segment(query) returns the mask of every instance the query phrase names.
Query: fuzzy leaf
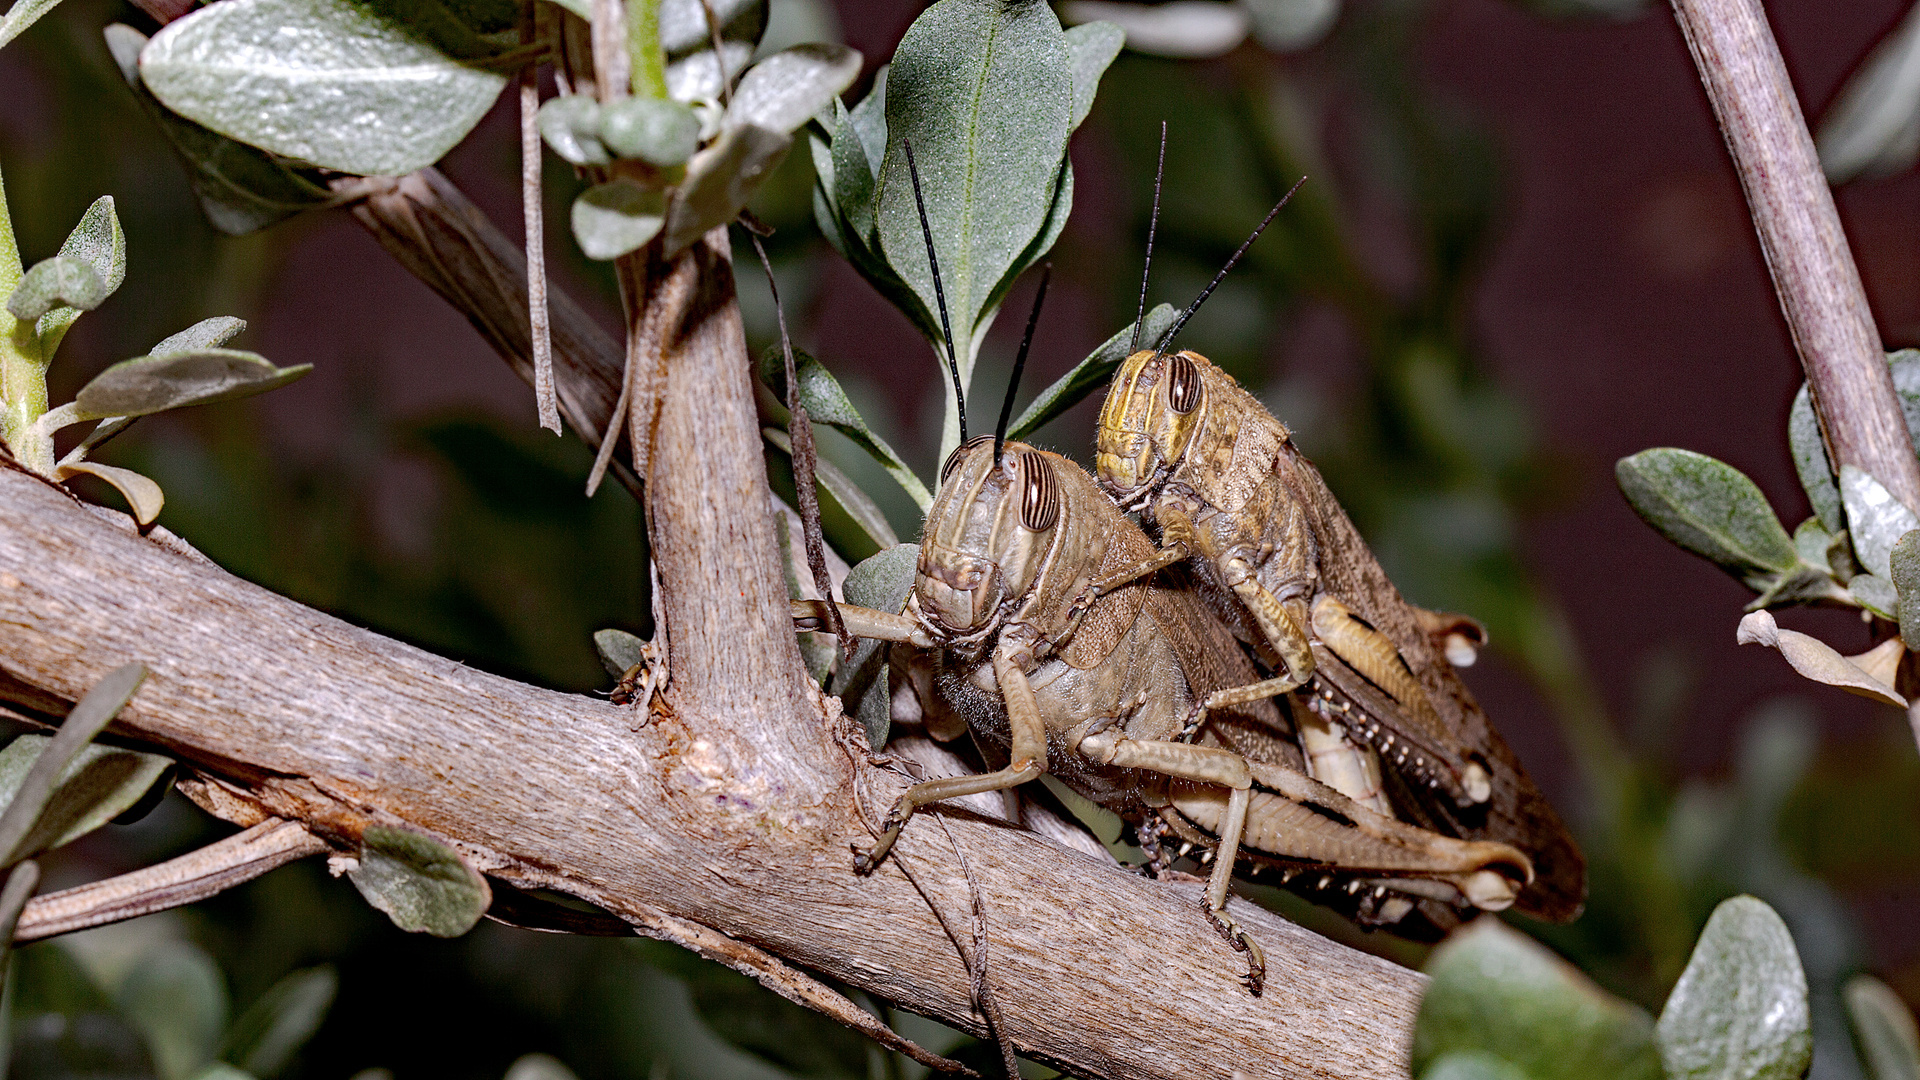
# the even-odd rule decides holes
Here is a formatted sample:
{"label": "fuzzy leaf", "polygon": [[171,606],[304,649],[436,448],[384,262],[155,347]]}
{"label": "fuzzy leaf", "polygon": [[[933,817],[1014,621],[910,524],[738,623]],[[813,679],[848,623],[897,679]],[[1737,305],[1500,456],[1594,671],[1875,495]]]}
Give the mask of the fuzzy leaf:
{"label": "fuzzy leaf", "polygon": [[629,97],[607,104],[599,113],[599,137],[609,150],[624,158],[639,159],[660,168],[685,164],[699,148],[700,120],[690,108],[678,101]]}
{"label": "fuzzy leaf", "polygon": [[[42,359],[49,359],[55,354],[67,331],[84,310],[90,310],[119,288],[124,279],[126,263],[126,243],[111,196],[102,196],[91,205],[60,248],[57,258],[82,263],[98,276],[102,293],[89,304],[79,304],[65,299],[38,316],[35,332]],[[17,288],[15,297],[23,295]]]}
{"label": "fuzzy leaf", "polygon": [[0,23],[0,48],[8,43],[57,6],[60,0],[15,0]]}
{"label": "fuzzy leaf", "polygon": [[[1133,324],[1128,325],[1097,348],[1069,372],[1040,393],[1009,429],[1007,438],[1023,440],[1097,390],[1104,388],[1127,355],[1133,336]],[[1140,338],[1143,347],[1150,347],[1172,324],[1178,313],[1171,305],[1159,304],[1146,313]]]}
{"label": "fuzzy leaf", "polygon": [[1840,474],[1840,489],[1854,548],[1864,571],[1885,577],[1889,576],[1889,561],[1892,549],[1900,537],[1920,526],[1920,516],[1900,502],[1872,475],[1854,466],[1844,465]]}
{"label": "fuzzy leaf", "polygon": [[7,311],[23,322],[34,322],[62,307],[83,311],[92,309],[105,300],[112,291],[94,268],[82,260],[63,255],[58,255],[33,265],[26,271],[7,301]]}
{"label": "fuzzy leaf", "polygon": [[149,356],[165,356],[173,354],[219,348],[246,329],[247,323],[242,319],[226,316],[204,319],[183,330],[164,339],[149,350]]}
{"label": "fuzzy leaf", "polygon": [[[858,644],[852,657],[836,671],[829,692],[839,696],[865,730],[871,748],[877,750],[885,745],[891,720],[891,692],[885,643],[866,639]],[[902,612],[914,583],[918,562],[918,546],[902,544],[886,549],[851,568],[843,588],[847,603],[891,613]]]}
{"label": "fuzzy leaf", "polygon": [[724,120],[728,126],[752,125],[782,134],[792,132],[833,101],[856,79],[862,66],[862,54],[842,45],[807,43],[768,56],[749,69],[734,92]]}
{"label": "fuzzy leaf", "polygon": [[215,228],[230,235],[244,235],[312,207],[328,204],[333,198],[318,170],[289,163],[265,151],[234,140],[185,119],[159,104],[141,78],[137,61],[149,38],[127,25],[115,24],[105,27],[104,36],[116,64],[142,108],[153,119],[187,166],[189,179],[206,217]]}
{"label": "fuzzy leaf", "polygon": [[337,993],[340,978],[329,964],[292,972],[274,984],[229,1027],[219,1057],[255,1076],[273,1076],[285,1070],[296,1052],[317,1033]]}
{"label": "fuzzy leaf", "polygon": [[1895,610],[1902,638],[1909,648],[1920,648],[1920,529],[1902,536],[1890,553],[1890,573],[1896,592]]}
{"label": "fuzzy leaf", "polygon": [[1870,976],[1859,975],[1848,981],[1841,993],[1869,1080],[1920,1080],[1920,1029],[1905,1002],[1886,984]]}
{"label": "fuzzy leaf", "polygon": [[[0,782],[7,799],[5,811],[0,813],[0,866],[9,866],[47,847],[48,822],[84,821],[96,795],[114,785],[88,780],[70,788],[69,769],[92,740],[130,700],[148,674],[145,666],[135,661],[112,670],[93,685],[68,714],[57,733],[44,744],[30,743],[17,754],[32,754],[32,759],[17,763],[20,779],[10,783]],[[138,800],[137,792],[133,799],[102,819],[102,823]],[[62,825],[51,836],[63,836],[67,827]],[[124,775],[128,769],[108,769],[108,773]],[[85,769],[73,770],[78,779]]]}
{"label": "fuzzy leaf", "polygon": [[194,1080],[213,1060],[215,1048],[228,1018],[229,1002],[224,980],[218,967],[202,949],[186,941],[169,941],[146,953],[126,977],[115,996],[118,1009],[145,1037],[161,1080]]}
{"label": "fuzzy leaf", "polygon": [[[868,496],[843,472],[823,457],[816,456],[816,479],[841,506],[876,546],[884,550],[898,544],[899,540],[876,503]],[[764,438],[782,452],[791,458],[792,450],[789,433],[774,427],[763,428]]]}
{"label": "fuzzy leaf", "polygon": [[155,35],[140,55],[140,72],[148,88],[169,109],[212,130],[273,153],[344,172],[367,175],[397,175],[430,165],[458,143],[491,108],[507,77],[478,65],[493,49],[434,0],[224,0],[172,22]]}
{"label": "fuzzy leaf", "polygon": [[491,903],[491,892],[484,878],[454,850],[420,833],[374,825],[364,832],[358,866],[348,875],[368,903],[387,914],[397,927],[410,932],[423,932],[440,937],[458,937],[473,928]]}
{"label": "fuzzy leaf", "polygon": [[[925,486],[890,446],[866,424],[831,373],[814,357],[796,348],[796,373],[800,386],[800,400],[813,423],[829,426],[845,435],[879,462],[923,510],[931,503],[931,496]],[[785,403],[787,396],[784,373],[784,357],[776,345],[762,355],[760,376],[779,400]]]}
{"label": "fuzzy leaf", "polygon": [[1767,904],[1750,896],[1737,896],[1718,905],[1656,1025],[1656,1037],[1669,1080],[1796,1080],[1808,1071],[1813,1049],[1806,979],[1786,925]]}
{"label": "fuzzy leaf", "polygon": [[1454,934],[1433,953],[1424,969],[1433,978],[1421,1003],[1413,1038],[1412,1065],[1417,1076],[1450,1055],[1479,1053],[1501,1060],[1532,1080],[1660,1080],[1661,1068],[1650,1017],[1639,1007],[1612,997],[1542,946],[1495,919],[1480,919]]}
{"label": "fuzzy leaf", "polygon": [[1888,577],[1872,574],[1857,574],[1848,580],[1846,589],[1856,603],[1880,617],[1891,620],[1897,619],[1898,601],[1897,587]]}
{"label": "fuzzy leaf", "polygon": [[[103,826],[139,802],[173,763],[167,757],[111,747],[87,745],[62,768],[40,816],[16,847],[14,860],[65,845]],[[54,740],[49,735],[21,734],[0,753],[0,800],[11,800],[21,792],[28,773]]]}
{"label": "fuzzy leaf", "polygon": [[601,108],[596,100],[584,93],[552,97],[541,105],[536,116],[537,126],[546,145],[564,160],[577,166],[604,166],[610,164],[612,158],[600,139]]}
{"label": "fuzzy leaf", "polygon": [[75,403],[80,419],[146,415],[172,409],[238,399],[271,390],[297,380],[312,370],[311,364],[280,369],[256,353],[228,349],[199,349],[133,358],[108,367],[78,392]]}
{"label": "fuzzy leaf", "polygon": [[662,192],[644,187],[631,179],[620,178],[588,188],[575,198],[571,213],[572,232],[583,253],[590,259],[611,260],[639,249],[660,233],[665,220],[665,197]]}
{"label": "fuzzy leaf", "polygon": [[633,667],[644,662],[643,648],[646,643],[637,636],[622,630],[608,628],[595,632],[593,638],[598,654],[609,673],[616,678],[620,678]]}
{"label": "fuzzy leaf", "polygon": [[1765,590],[1777,576],[1792,571],[1798,560],[1793,544],[1756,485],[1740,471],[1707,455],[1671,448],[1655,448],[1619,460],[1615,477],[1628,501],[1644,520],[1680,547],[1711,560],[1759,592]]}
{"label": "fuzzy leaf", "polygon": [[[1823,525],[1832,533],[1839,533],[1846,528],[1843,505],[1836,477],[1823,444],[1807,387],[1803,383],[1791,406],[1788,427],[1789,441],[1798,477]],[[1920,446],[1920,350],[1906,349],[1889,354],[1888,359],[1896,391],[1911,440]]]}
{"label": "fuzzy leaf", "polygon": [[1811,680],[1838,687],[1860,696],[1904,708],[1907,702],[1893,687],[1874,677],[1829,646],[1810,635],[1780,628],[1768,611],[1756,611],[1745,616],[1740,622],[1736,637],[1738,644],[1755,643],[1778,649],[1798,674]]}
{"label": "fuzzy leaf", "polygon": [[658,30],[663,50],[670,59],[679,59],[697,52],[710,50],[713,27],[717,27],[722,41],[745,44],[750,47],[760,40],[768,20],[767,0],[704,0],[660,0],[658,19]]}
{"label": "fuzzy leaf", "polygon": [[1211,0],[1178,0],[1154,5],[1106,0],[1070,0],[1062,5],[1062,16],[1079,24],[1101,19],[1124,29],[1126,45],[1136,52],[1181,59],[1195,59],[1221,56],[1237,47],[1247,37],[1252,25],[1248,12],[1240,7]]}
{"label": "fuzzy leaf", "polygon": [[63,481],[82,474],[93,476],[113,486],[127,502],[133,517],[140,526],[152,524],[164,506],[164,492],[156,482],[142,474],[126,469],[85,460],[60,463],[56,470],[56,478]]}
{"label": "fuzzy leaf", "polygon": [[1125,44],[1125,31],[1115,24],[1103,22],[1088,22],[1066,29],[1063,35],[1070,54],[1073,91],[1072,127],[1076,129],[1090,113],[1101,77]]}
{"label": "fuzzy leaf", "polygon": [[686,248],[712,228],[732,222],[791,147],[791,136],[749,124],[725,128],[718,139],[694,155],[667,211],[663,253],[669,258]]}

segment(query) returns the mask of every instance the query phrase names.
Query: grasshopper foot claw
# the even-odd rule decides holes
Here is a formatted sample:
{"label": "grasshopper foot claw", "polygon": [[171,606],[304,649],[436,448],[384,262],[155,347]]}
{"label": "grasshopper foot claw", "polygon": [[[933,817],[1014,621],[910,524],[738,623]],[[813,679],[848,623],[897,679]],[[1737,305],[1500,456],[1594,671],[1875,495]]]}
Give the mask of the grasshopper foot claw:
{"label": "grasshopper foot claw", "polygon": [[1201,905],[1203,913],[1210,924],[1221,937],[1237,951],[1247,954],[1248,971],[1240,978],[1252,996],[1261,997],[1264,987],[1265,967],[1264,954],[1257,944],[1223,911],[1216,911],[1203,900]]}

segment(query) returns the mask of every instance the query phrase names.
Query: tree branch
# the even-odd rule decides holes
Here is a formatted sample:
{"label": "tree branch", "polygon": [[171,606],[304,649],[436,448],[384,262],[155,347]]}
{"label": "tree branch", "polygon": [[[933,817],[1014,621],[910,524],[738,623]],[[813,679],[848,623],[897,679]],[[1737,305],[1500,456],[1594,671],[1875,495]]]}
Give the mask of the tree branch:
{"label": "tree branch", "polygon": [[[111,730],[178,756],[201,774],[188,791],[241,825],[280,816],[351,852],[368,824],[404,826],[444,839],[484,871],[514,886],[559,889],[643,925],[656,912],[707,927],[789,961],[978,1034],[965,968],[927,902],[963,924],[972,901],[950,845],[933,826],[909,828],[900,847],[927,899],[891,866],[866,879],[850,872],[849,845],[870,838],[854,808],[856,782],[869,809],[885,806],[904,785],[893,774],[855,765],[834,736],[853,738],[831,700],[808,695],[806,714],[709,712],[679,705],[636,735],[629,709],[499,679],[340,622],[113,527],[40,480],[5,469],[0,481],[0,669],[38,693],[73,701],[106,670],[138,658],[153,672]],[[1370,1077],[1402,1073],[1422,977],[1239,903],[1234,914],[1266,948],[1271,988],[1256,1000],[1239,987],[1240,962],[1201,919],[1198,886],[1150,882],[999,824],[955,813],[948,818],[982,888],[992,940],[993,979],[1012,1039],[1028,1054],[1083,1076]]]}
{"label": "tree branch", "polygon": [[1874,475],[1904,504],[1920,512],[1920,469],[1861,282],[1787,71],[1758,0],[1671,0],[1736,167],[1785,317],[1805,370],[1813,403],[1833,466],[1852,464]]}

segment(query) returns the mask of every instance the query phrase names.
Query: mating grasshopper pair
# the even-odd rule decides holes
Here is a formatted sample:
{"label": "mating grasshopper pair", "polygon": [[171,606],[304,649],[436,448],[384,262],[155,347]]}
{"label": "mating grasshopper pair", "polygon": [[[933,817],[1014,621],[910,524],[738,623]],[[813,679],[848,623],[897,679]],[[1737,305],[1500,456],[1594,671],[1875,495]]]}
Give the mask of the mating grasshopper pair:
{"label": "mating grasshopper pair", "polygon": [[[1568,835],[1444,658],[1477,639],[1476,623],[1415,608],[1402,598],[1282,424],[1204,357],[1160,348],[1136,351],[1120,367],[1100,417],[1097,481],[1068,459],[993,435],[967,440],[947,459],[923,528],[915,583],[904,614],[840,606],[850,633],[922,649],[939,712],[958,713],[998,770],[913,784],[893,807],[873,848],[856,856],[856,870],[873,872],[920,806],[967,795],[1011,788],[1047,774],[1135,823],[1157,870],[1170,864],[1158,841],[1168,833],[1205,848],[1212,864],[1203,909],[1217,930],[1249,959],[1248,987],[1258,994],[1265,966],[1258,948],[1224,910],[1232,875],[1242,860],[1344,885],[1362,923],[1396,924],[1417,908],[1442,927],[1461,909],[1518,909],[1557,921],[1576,916],[1584,896],[1584,866]],[[797,627],[827,626],[824,602],[795,601]],[[1133,510],[1160,530],[1158,546],[1125,513]]]}

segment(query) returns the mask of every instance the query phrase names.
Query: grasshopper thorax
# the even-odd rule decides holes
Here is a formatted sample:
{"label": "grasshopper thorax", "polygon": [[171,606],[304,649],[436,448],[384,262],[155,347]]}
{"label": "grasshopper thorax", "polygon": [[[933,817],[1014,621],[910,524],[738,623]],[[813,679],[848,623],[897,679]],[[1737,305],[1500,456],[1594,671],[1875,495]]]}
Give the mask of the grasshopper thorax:
{"label": "grasshopper thorax", "polygon": [[943,467],[941,485],[927,515],[920,551],[914,596],[915,616],[937,637],[953,645],[979,644],[998,630],[1008,614],[1031,592],[1043,571],[1064,515],[1057,476],[1043,453],[1021,443],[1005,442],[996,465],[992,436],[978,436],[957,448]]}
{"label": "grasshopper thorax", "polygon": [[1181,461],[1204,422],[1208,404],[1202,366],[1211,366],[1196,354],[1185,351],[1169,354],[1143,349],[1126,358],[1116,375],[1100,413],[1096,462],[1100,484],[1128,511],[1143,507],[1167,472]]}

